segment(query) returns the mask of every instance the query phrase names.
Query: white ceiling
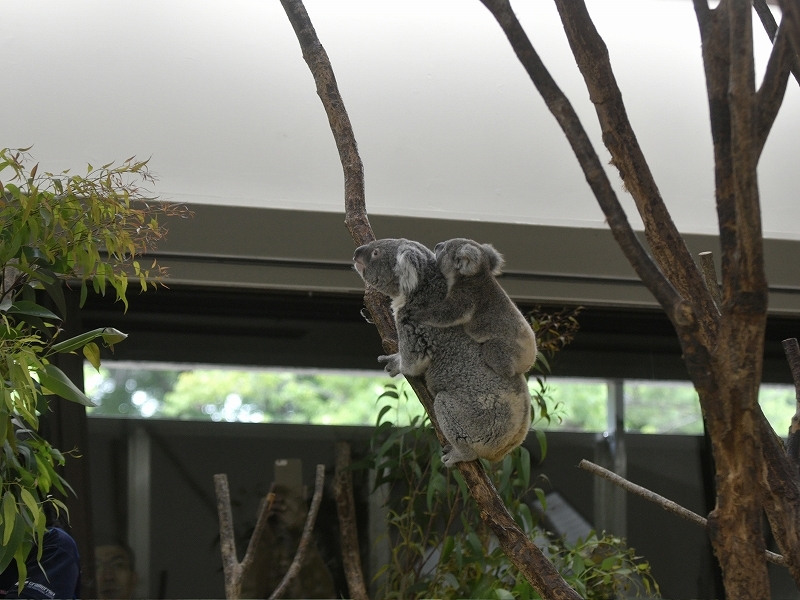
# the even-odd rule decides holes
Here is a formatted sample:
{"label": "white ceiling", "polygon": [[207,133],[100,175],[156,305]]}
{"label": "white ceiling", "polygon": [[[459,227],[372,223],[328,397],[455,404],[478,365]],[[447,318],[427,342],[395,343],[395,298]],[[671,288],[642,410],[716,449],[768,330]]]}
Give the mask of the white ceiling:
{"label": "white ceiling", "polygon": [[[147,155],[160,180],[154,190],[166,199],[187,202],[342,212],[342,172],[328,124],[294,34],[277,0],[140,0],[134,1],[33,0],[3,3],[0,15],[0,146],[34,146],[32,154],[49,172]],[[490,14],[477,0],[307,0],[306,7],[331,60],[356,133],[366,171],[368,209],[372,213],[604,228],[602,216],[563,137]],[[673,215],[683,232],[714,233],[713,165],[698,32],[690,0],[593,0],[587,4],[606,43],[637,134]],[[800,89],[793,79],[759,166],[766,236],[800,240],[800,163],[796,144],[800,136]],[[605,161],[594,112],[550,0],[516,0],[513,5],[546,64],[574,103]],[[759,73],[765,64],[769,43],[759,24],[756,34]]]}

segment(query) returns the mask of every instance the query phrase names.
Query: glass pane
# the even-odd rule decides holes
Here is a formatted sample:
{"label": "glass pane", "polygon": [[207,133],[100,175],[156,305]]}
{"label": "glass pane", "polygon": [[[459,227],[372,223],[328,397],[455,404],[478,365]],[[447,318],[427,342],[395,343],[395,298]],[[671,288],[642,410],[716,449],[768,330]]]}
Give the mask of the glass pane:
{"label": "glass pane", "polygon": [[702,416],[697,394],[690,382],[663,382],[626,380],[624,385],[625,407],[625,425],[626,431],[642,433],[703,434]]}
{"label": "glass pane", "polygon": [[[570,378],[549,378],[545,386],[544,395],[551,418],[549,424],[544,420],[534,421],[534,427],[546,429],[568,431],[604,431],[606,427],[608,394],[606,382],[601,380]],[[529,386],[536,406],[536,395],[542,391],[538,380],[530,379]],[[535,412],[534,418],[540,417],[539,413]]]}
{"label": "glass pane", "polygon": [[784,438],[788,435],[791,420],[796,411],[796,394],[794,386],[789,385],[769,384],[762,384],[759,395],[759,402],[766,417],[777,434]]}
{"label": "glass pane", "polygon": [[[262,370],[258,369],[232,369],[211,367],[144,363],[121,363],[105,362],[99,372],[87,364],[84,370],[86,392],[99,406],[88,410],[90,416],[123,416],[139,418],[167,418],[248,422],[283,422],[328,425],[374,425],[378,410],[376,402],[391,379],[378,373]],[[401,421],[409,411],[399,411],[398,417]],[[408,408],[417,402],[413,396]]]}

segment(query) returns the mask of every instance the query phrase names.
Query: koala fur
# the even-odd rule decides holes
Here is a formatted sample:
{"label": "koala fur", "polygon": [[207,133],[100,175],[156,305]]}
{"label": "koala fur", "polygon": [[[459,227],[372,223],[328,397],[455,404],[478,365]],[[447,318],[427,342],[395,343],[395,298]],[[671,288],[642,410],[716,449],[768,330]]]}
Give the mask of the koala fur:
{"label": "koala fur", "polygon": [[481,244],[465,238],[456,238],[437,244],[435,251],[437,264],[448,284],[447,294],[443,302],[428,306],[418,315],[422,321],[433,326],[445,327],[463,324],[465,331],[472,339],[481,344],[481,353],[487,364],[499,374],[507,377],[527,372],[534,364],[537,353],[535,335],[530,325],[496,280],[495,276],[501,273],[505,261],[491,244]]}
{"label": "koala fur", "polygon": [[398,353],[378,358],[392,377],[400,373],[410,376],[424,375],[426,384],[433,395],[435,416],[444,435],[449,443],[444,449],[442,460],[446,467],[452,467],[456,462],[473,460],[479,457],[494,461],[499,460],[524,441],[530,426],[531,399],[525,377],[520,374],[504,376],[491,369],[482,357],[480,344],[471,338],[462,326],[438,327],[422,322],[418,316],[445,300],[448,290],[447,281],[437,266],[435,255],[423,245],[406,239],[381,239],[358,248],[354,255],[354,266],[366,283],[390,297],[398,332]]}

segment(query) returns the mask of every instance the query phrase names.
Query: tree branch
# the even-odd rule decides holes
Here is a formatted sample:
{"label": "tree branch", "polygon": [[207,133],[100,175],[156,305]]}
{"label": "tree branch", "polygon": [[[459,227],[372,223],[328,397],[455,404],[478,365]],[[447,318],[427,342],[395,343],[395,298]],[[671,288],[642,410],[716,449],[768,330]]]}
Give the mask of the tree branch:
{"label": "tree branch", "polygon": [[352,471],[350,471],[351,455],[350,445],[346,442],[337,442],[335,446],[335,464],[334,487],[339,521],[343,563],[350,596],[353,600],[368,600],[361,563],[355,512],[355,504],[353,492]]}
{"label": "tree branch", "polygon": [[237,556],[228,482],[226,474],[215,474],[213,478],[216,492],[220,529],[220,543],[225,584],[226,599],[238,599],[240,595],[242,572],[242,568]]}
{"label": "tree branch", "polygon": [[786,451],[787,455],[794,465],[796,470],[800,471],[800,347],[796,338],[791,338],[783,341],[782,343],[792,375],[796,392],[796,412],[792,418],[788,434]]}
{"label": "tree branch", "polygon": [[721,250],[721,273],[723,284],[723,300],[730,291],[730,274],[735,263],[737,226],[733,186],[733,168],[731,160],[731,130],[730,113],[727,96],[730,74],[730,51],[726,4],[722,4],[712,11],[708,7],[707,0],[693,0],[701,36],[703,59],[709,105],[712,138],[714,147],[715,169],[715,188]]}
{"label": "tree branch", "polygon": [[783,100],[787,85],[790,69],[794,69],[796,61],[786,32],[782,29],[778,34],[768,61],[767,67],[762,84],[758,92],[756,101],[757,105],[756,146],[757,157],[761,155],[765,143]]}
{"label": "tree branch", "polygon": [[290,566],[279,585],[270,596],[268,600],[273,600],[281,597],[301,569],[311,537],[322,498],[325,473],[325,465],[319,464],[316,469],[315,489],[300,541],[294,558]]}
{"label": "tree branch", "polygon": [[713,259],[713,254],[709,251],[699,253],[699,256],[704,279],[706,285],[710,292],[714,302],[718,309],[722,307],[722,302],[718,279]]}
{"label": "tree branch", "polygon": [[[301,0],[280,0],[298,37],[306,61],[317,84],[317,89],[327,114],[345,172],[345,195],[346,223],[356,244],[361,246],[375,238],[367,219],[363,184],[357,187],[350,178],[363,176],[363,171],[351,167],[356,160],[357,148],[348,117],[337,88],[331,65],[316,35]],[[497,537],[504,552],[536,590],[545,597],[555,600],[581,598],[566,583],[552,564],[518,526],[505,507],[479,461],[457,463],[458,467],[469,487],[484,521]],[[365,295],[365,304],[381,336],[384,348],[389,353],[396,351],[397,337],[388,298],[368,288]],[[440,442],[444,440],[433,410],[433,400],[422,379],[416,376],[407,379],[430,416]],[[652,269],[660,276],[653,264]]]}
{"label": "tree branch", "polygon": [[794,50],[795,55],[800,55],[800,1],[796,0],[779,0],[779,4],[782,12],[782,20],[781,27],[786,29],[790,40]]}
{"label": "tree branch", "polygon": [[302,1],[296,0],[280,0],[298,39],[304,58],[314,76],[317,91],[326,112],[339,154],[344,173],[345,197],[345,222],[354,239],[363,240],[359,244],[366,244],[375,239],[366,214],[363,165],[357,149],[356,139],[327,54],[319,40]]}
{"label": "tree branch", "polygon": [[[587,460],[583,459],[579,464],[580,468],[605,479],[625,490],[660,506],[665,510],[706,529],[708,525],[707,519],[648,489],[633,483],[626,479],[606,469]],[[785,558],[780,555],[766,550],[765,557],[768,561],[781,566],[787,566]]]}
{"label": "tree branch", "polygon": [[563,130],[579,162],[588,183],[605,215],[613,235],[636,272],[673,321],[680,321],[679,308],[682,302],[681,296],[655,264],[637,238],[580,121],[569,101],[548,72],[513,12],[508,0],[481,0],[496,19],[506,35],[514,51],[550,110]]}
{"label": "tree branch", "polygon": [[752,14],[750,3],[745,0],[729,0],[730,43],[730,85],[728,94],[731,118],[731,152],[734,180],[734,192],[737,227],[737,267],[734,272],[737,297],[730,299],[739,305],[738,310],[766,312],[766,281],[763,259],[763,239],[761,227],[761,217],[756,173],[757,157],[755,151],[756,100],[755,91],[755,68],[753,59]]}
{"label": "tree branch", "polygon": [[[777,23],[765,0],[753,0],[753,6],[771,42],[775,43],[779,28]],[[790,70],[800,85],[800,67],[798,64],[797,56],[790,50],[791,55],[790,62]],[[791,42],[789,44],[791,49]]]}
{"label": "tree branch", "polygon": [[644,223],[646,238],[655,259],[662,271],[684,299],[691,301],[699,318],[702,333],[707,347],[711,347],[715,338],[718,313],[684,240],[678,231],[665,205],[628,118],[622,96],[611,67],[607,47],[597,31],[582,0],[555,0],[573,54],[582,74],[601,125],[603,140],[622,179],[626,190],[631,194]]}
{"label": "tree branch", "polygon": [[763,505],[775,540],[786,560],[787,566],[796,585],[800,586],[800,482],[796,465],[791,462],[785,453],[782,443],[769,424],[758,406],[757,413],[762,453],[760,481]]}

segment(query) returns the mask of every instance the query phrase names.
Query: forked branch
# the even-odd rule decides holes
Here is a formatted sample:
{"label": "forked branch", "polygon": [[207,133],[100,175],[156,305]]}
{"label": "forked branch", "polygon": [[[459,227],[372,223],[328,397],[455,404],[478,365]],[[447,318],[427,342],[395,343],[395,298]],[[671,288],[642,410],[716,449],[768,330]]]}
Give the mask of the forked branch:
{"label": "forked branch", "polygon": [[311,541],[311,537],[322,498],[323,492],[325,473],[325,466],[321,464],[316,466],[315,489],[299,544],[293,560],[289,568],[278,586],[269,597],[269,600],[273,600],[282,597],[288,587],[297,576],[303,564],[308,547]]}
{"label": "forked branch", "polygon": [[[304,56],[317,85],[318,93],[328,116],[345,173],[345,198],[346,222],[356,245],[364,245],[375,238],[367,219],[362,170],[352,168],[352,161],[361,164],[350,122],[336,84],[331,65],[319,41],[301,0],[280,0],[299,40]],[[485,522],[497,537],[502,549],[534,588],[544,597],[555,599],[580,599],[579,595],[566,583],[552,564],[518,526],[503,503],[479,461],[457,463],[458,467],[465,480]],[[365,304],[381,336],[385,350],[389,353],[396,352],[396,332],[387,297],[368,289],[365,295]],[[433,401],[421,378],[407,378],[430,417],[440,441],[444,439],[438,426],[433,409]],[[361,185],[356,185],[352,178],[361,178]]]}
{"label": "forked branch", "polygon": [[607,220],[613,235],[638,275],[673,320],[682,302],[681,296],[652,260],[635,234],[585,130],[571,104],[545,67],[515,15],[508,0],[481,0],[494,16],[506,35],[515,53],[562,129]]}
{"label": "forked branch", "polygon": [[596,110],[602,133],[603,142],[612,156],[612,163],[616,167],[642,218],[648,243],[655,259],[662,271],[684,299],[691,301],[699,318],[702,334],[709,348],[715,339],[718,313],[686,244],[668,211],[630,123],[620,90],[612,69],[607,48],[596,29],[583,0],[555,0],[567,38]]}

